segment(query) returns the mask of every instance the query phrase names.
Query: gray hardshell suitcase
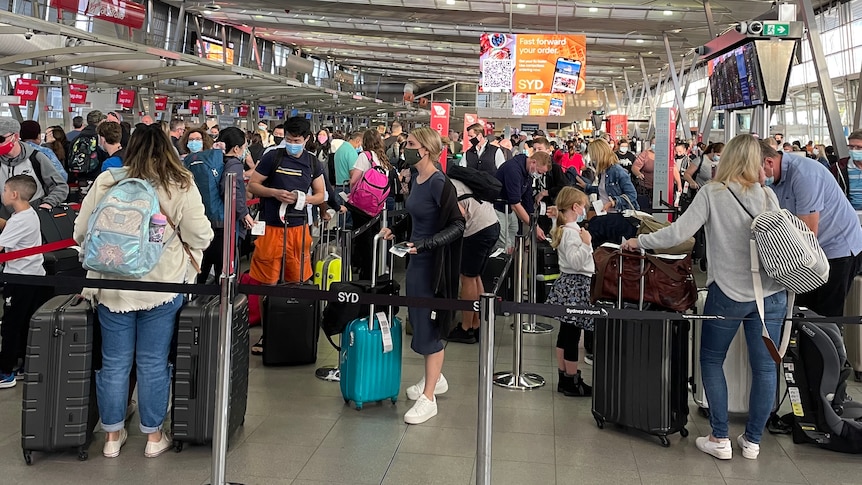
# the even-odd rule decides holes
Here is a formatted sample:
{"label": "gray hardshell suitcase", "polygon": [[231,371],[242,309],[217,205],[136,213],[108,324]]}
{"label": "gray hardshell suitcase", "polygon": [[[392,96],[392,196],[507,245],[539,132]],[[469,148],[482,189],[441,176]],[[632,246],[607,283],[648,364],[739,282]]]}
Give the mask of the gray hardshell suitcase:
{"label": "gray hardshell suitcase", "polygon": [[[844,325],[844,341],[846,350],[847,358],[854,371],[854,376],[856,381],[862,381],[862,328],[858,325]],[[862,316],[862,274],[854,278],[852,284],[845,301],[844,316]]]}
{"label": "gray hardshell suitcase", "polygon": [[22,412],[22,446],[24,458],[28,465],[32,464],[31,451],[50,452],[76,448],[80,461],[88,459],[88,450],[98,418],[94,372],[94,352],[100,356],[96,335],[98,325],[89,303],[75,294],[53,297],[35,312],[30,323],[25,365]]}
{"label": "gray hardshell suitcase", "polygon": [[[178,320],[177,353],[173,386],[172,431],[176,452],[181,451],[185,442],[196,444],[211,443],[213,436],[213,425],[216,408],[215,394],[217,379],[219,328],[219,312],[220,296],[198,296],[181,309]],[[248,298],[243,294],[237,294],[233,304],[231,366],[228,431],[229,437],[243,424],[247,405],[249,359]]]}

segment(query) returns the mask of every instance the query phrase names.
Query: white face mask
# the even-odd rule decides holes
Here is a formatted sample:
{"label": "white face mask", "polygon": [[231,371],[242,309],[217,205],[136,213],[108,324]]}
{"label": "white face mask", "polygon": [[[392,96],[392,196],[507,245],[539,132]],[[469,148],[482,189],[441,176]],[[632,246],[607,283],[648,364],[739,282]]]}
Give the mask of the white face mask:
{"label": "white face mask", "polygon": [[619,148],[619,153],[624,154],[626,154],[628,151],[628,146],[622,146],[620,147]]}

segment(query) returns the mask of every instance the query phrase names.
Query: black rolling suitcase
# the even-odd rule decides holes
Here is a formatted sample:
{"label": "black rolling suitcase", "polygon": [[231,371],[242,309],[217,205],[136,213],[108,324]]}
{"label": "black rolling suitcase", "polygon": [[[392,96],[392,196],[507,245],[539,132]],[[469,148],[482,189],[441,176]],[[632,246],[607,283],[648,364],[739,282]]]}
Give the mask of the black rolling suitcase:
{"label": "black rolling suitcase", "polygon": [[98,416],[94,372],[94,352],[100,355],[96,334],[98,325],[88,302],[76,295],[53,297],[35,312],[31,320],[25,362],[22,414],[22,448],[26,464],[32,464],[31,451],[51,452],[76,448],[80,460],[86,460]]}
{"label": "black rolling suitcase", "polygon": [[[219,331],[219,313],[220,297],[208,295],[197,297],[183,307],[178,316],[177,353],[173,386],[172,428],[175,450],[181,451],[184,443],[202,444],[211,443],[213,436],[213,425],[216,408],[215,396],[216,392]],[[246,295],[240,294],[235,297],[233,305],[230,392],[230,406],[228,432],[229,437],[243,424],[247,405],[249,359],[248,300]]]}
{"label": "black rolling suitcase", "polygon": [[[37,208],[36,212],[40,220],[40,227],[44,244],[62,241],[73,237],[75,219],[77,214],[75,210],[64,204],[50,209]],[[79,259],[79,251],[74,248],[65,248],[43,254],[44,260],[43,264],[47,275],[80,276],[85,276],[86,272],[83,268]],[[71,293],[80,291],[80,288],[62,288],[62,293]]]}
{"label": "black rolling suitcase", "polygon": [[[487,262],[481,278],[485,292],[491,292],[500,279],[506,265],[512,257],[506,253],[499,256],[490,257]],[[507,301],[514,301],[514,283],[513,279],[514,271],[514,262],[512,262],[506,275],[502,276],[505,280],[501,285],[497,296]]]}
{"label": "black rolling suitcase", "polygon": [[[600,429],[608,422],[640,430],[659,437],[663,446],[669,446],[668,435],[679,432],[682,437],[687,437],[688,397],[688,367],[689,323],[685,321],[659,320],[629,320],[595,319],[592,413]],[[620,277],[617,273],[619,284],[618,296],[623,294]],[[642,299],[637,305],[625,304],[637,308],[644,309]],[[621,254],[619,268],[622,269],[625,255]],[[624,305],[620,298],[617,303],[618,307]],[[642,275],[640,283],[645,284]],[[642,265],[640,275],[644,274]]]}
{"label": "black rolling suitcase", "polygon": [[[285,366],[314,364],[317,358],[320,318],[319,302],[316,300],[288,297],[268,296],[265,301],[262,319],[264,342],[262,361],[265,366]],[[315,284],[303,284],[306,275],[301,275],[299,283],[289,285],[297,288],[319,290]],[[303,243],[300,262],[300,273],[304,268],[305,237]],[[284,265],[282,264],[279,283],[284,284]],[[285,233],[283,254],[285,258],[286,246],[286,231]]]}

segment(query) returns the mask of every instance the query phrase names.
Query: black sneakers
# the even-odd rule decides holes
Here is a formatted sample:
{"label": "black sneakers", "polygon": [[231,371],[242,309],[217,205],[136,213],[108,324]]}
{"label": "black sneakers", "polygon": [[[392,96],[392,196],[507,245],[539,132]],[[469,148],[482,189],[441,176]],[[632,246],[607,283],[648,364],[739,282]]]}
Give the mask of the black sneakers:
{"label": "black sneakers", "polygon": [[477,341],[472,331],[464,330],[460,324],[457,324],[452,330],[448,336],[446,340],[450,342],[455,342],[469,344],[475,344]]}
{"label": "black sneakers", "polygon": [[583,381],[580,370],[579,370],[576,376],[569,376],[561,375],[560,379],[560,383],[558,386],[558,392],[562,392],[565,396],[572,397],[587,397],[592,395],[592,388]]}

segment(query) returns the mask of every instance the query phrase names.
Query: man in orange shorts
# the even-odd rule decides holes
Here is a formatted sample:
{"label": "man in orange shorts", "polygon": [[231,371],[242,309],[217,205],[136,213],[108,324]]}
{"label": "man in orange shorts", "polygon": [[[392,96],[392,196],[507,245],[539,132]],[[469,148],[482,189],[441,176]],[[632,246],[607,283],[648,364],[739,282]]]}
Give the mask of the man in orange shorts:
{"label": "man in orange shorts", "polygon": [[[248,191],[261,198],[261,215],[266,225],[265,235],[257,237],[252,255],[249,277],[263,284],[274,286],[278,281],[283,266],[285,282],[304,282],[312,277],[310,250],[312,244],[305,206],[323,204],[325,190],[324,181],[315,157],[303,149],[311,136],[310,125],[306,118],[292,117],[285,124],[284,146],[265,154],[255,169],[248,183]],[[263,350],[263,336],[252,348],[252,354],[259,355]],[[261,307],[261,315],[266,318]]]}

